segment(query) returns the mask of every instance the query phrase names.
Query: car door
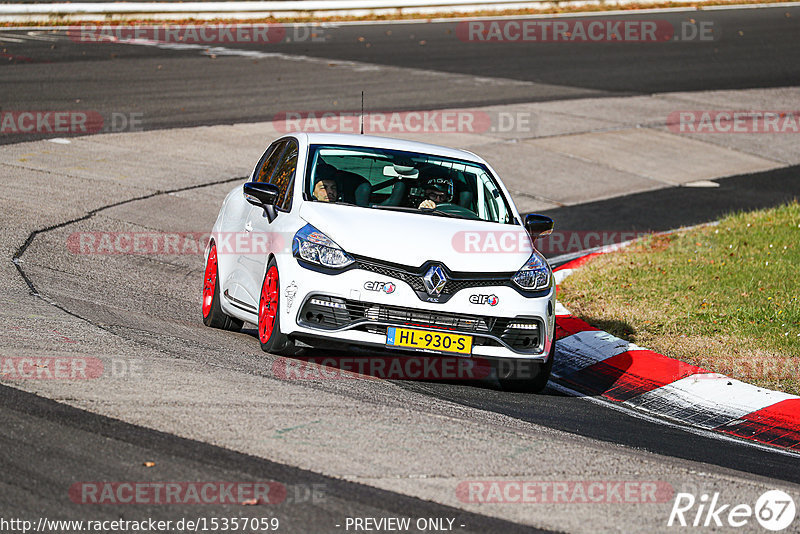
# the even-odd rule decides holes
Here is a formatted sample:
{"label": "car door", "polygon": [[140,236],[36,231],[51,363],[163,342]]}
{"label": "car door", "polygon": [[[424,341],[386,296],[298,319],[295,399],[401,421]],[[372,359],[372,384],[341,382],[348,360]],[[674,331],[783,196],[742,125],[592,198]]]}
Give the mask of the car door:
{"label": "car door", "polygon": [[[253,264],[259,260],[251,254],[251,231],[250,214],[255,208],[245,200],[242,192],[235,200],[236,206],[232,206],[228,211],[231,216],[230,223],[226,227],[229,232],[225,237],[225,249],[234,259],[229,275],[224,284],[225,290],[224,298],[238,307],[253,313],[257,313],[257,300],[254,300],[254,288],[257,283],[253,278]],[[250,181],[268,181],[277,164],[286,145],[286,140],[278,140],[268,147],[253,170]]]}
{"label": "car door", "polygon": [[283,141],[255,179],[275,185],[281,190],[275,207],[279,216],[271,222],[263,208],[253,206],[245,223],[245,232],[250,235],[249,241],[252,245],[246,260],[246,266],[248,270],[248,292],[257,306],[267,262],[270,252],[281,253],[291,247],[290,239],[281,230],[285,225],[286,213],[291,211],[294,182],[298,162],[299,146],[295,139],[290,138]]}
{"label": "car door", "polygon": [[[257,313],[256,305],[248,288],[254,284],[247,266],[248,260],[246,242],[242,237],[249,235],[245,230],[245,225],[253,207],[244,197],[240,186],[238,192],[228,198],[222,222],[219,228],[220,234],[216,236],[217,242],[217,251],[220,263],[225,263],[224,278],[222,284],[223,296],[229,304],[251,313]],[[285,141],[280,140],[273,143],[266,149],[253,170],[250,180],[256,180],[275,166],[285,145]]]}

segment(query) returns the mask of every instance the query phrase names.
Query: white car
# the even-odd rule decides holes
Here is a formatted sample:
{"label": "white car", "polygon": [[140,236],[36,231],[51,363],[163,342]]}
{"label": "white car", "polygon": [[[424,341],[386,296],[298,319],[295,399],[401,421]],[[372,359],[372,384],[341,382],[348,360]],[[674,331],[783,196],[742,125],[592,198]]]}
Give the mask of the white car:
{"label": "white car", "polygon": [[482,358],[493,362],[501,385],[508,389],[540,391],[547,383],[555,351],[555,290],[551,268],[532,244],[536,237],[550,233],[554,221],[538,214],[521,218],[509,194],[491,166],[474,153],[422,143],[363,135],[296,133],[283,136],[267,148],[247,182],[234,188],[225,198],[207,245],[202,311],[205,325],[238,331],[245,321],[258,325],[258,335],[263,351],[290,356],[301,347],[368,347],[405,355]]}

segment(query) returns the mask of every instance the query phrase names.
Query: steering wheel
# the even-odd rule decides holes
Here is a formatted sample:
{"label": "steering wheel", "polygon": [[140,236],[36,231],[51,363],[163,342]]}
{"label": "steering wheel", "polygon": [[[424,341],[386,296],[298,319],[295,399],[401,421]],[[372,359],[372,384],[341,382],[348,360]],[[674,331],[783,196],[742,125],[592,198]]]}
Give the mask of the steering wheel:
{"label": "steering wheel", "polygon": [[442,212],[458,216],[469,219],[480,220],[477,214],[466,208],[456,204],[448,203],[437,204],[435,209]]}

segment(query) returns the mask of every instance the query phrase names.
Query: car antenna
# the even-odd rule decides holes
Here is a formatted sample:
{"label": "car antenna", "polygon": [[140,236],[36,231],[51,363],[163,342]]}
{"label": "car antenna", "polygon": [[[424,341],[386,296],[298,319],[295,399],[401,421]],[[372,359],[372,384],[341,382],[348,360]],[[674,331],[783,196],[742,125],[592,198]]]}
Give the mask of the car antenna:
{"label": "car antenna", "polygon": [[360,126],[360,132],[362,136],[364,133],[364,121],[363,117],[364,113],[364,92],[362,89],[361,96],[361,105]]}

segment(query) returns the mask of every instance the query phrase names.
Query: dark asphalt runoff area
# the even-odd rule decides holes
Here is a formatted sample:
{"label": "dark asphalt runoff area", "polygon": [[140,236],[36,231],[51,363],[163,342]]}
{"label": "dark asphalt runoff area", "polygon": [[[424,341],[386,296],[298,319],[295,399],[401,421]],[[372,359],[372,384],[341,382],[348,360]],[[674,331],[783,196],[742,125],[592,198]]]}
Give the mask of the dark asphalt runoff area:
{"label": "dark asphalt runoff area", "polygon": [[[5,386],[0,386],[0,424],[5,429],[0,438],[2,478],[0,482],[0,511],[5,519],[12,517],[36,521],[41,517],[53,520],[89,520],[108,521],[117,519],[171,521],[219,518],[279,519],[279,532],[342,532],[347,517],[424,517],[453,519],[460,532],[547,532],[506,521],[468,512],[364,485],[352,483],[191,440],[185,439],[100,416]],[[283,486],[274,502],[260,502],[254,505],[230,504],[137,504],[135,510],[120,514],[120,504],[76,504],[72,499],[81,500],[80,493],[69,493],[76,481],[135,481],[139,483],[177,481],[229,481],[245,484],[277,482]]]}
{"label": "dark asphalt runoff area", "polygon": [[[290,109],[356,109],[363,88],[369,110],[443,108],[664,92],[792,86],[800,82],[800,8],[698,11],[624,16],[680,22],[689,18],[713,22],[720,34],[714,41],[658,44],[530,44],[464,43],[455,36],[456,23],[374,24],[325,28],[323,42],[287,42],[264,46],[238,44],[230,48],[328,59],[331,69],[275,70],[269,57],[205,57],[196,50],[170,50],[147,46],[75,43],[58,31],[43,39],[24,38],[28,31],[0,29],[0,104],[3,110],[54,110],[93,109],[105,113],[142,113],[145,130],[270,120],[278,111]],[[0,510],[19,516],[71,518],[116,518],[123,514],[114,506],[75,507],[66,491],[75,480],[275,480],[290,488],[325,487],[325,499],[246,508],[234,506],[180,508],[180,516],[243,515],[280,517],[284,532],[342,532],[330,525],[347,516],[457,517],[466,532],[512,532],[533,531],[520,525],[341,480],[131,425],[0,385],[0,424],[6,429],[0,438]],[[409,390],[582,436],[704,464],[709,470],[728,469],[800,484],[800,462],[795,458],[638,419],[595,403],[549,391],[537,396],[501,392],[489,384],[399,383]],[[797,166],[759,174],[720,179],[718,189],[671,188],[547,211],[562,230],[662,230],[709,221],[733,210],[777,205],[800,195]],[[453,88],[422,100],[402,97],[405,87],[376,78],[368,85],[330,77],[338,61],[358,61],[372,64],[536,83],[529,90],[509,84],[475,90]],[[178,512],[168,507],[143,507],[127,514],[175,520]],[[101,321],[103,310],[77,303],[69,310],[93,323]],[[131,331],[145,331],[149,322],[132,317]],[[2,145],[31,139],[0,134]],[[155,461],[155,468],[143,468],[143,461]]]}
{"label": "dark asphalt runoff area", "polygon": [[571,206],[541,211],[558,222],[558,228],[579,231],[657,232],[709,222],[738,211],[747,211],[772,207],[800,198],[800,166],[791,166],[780,169],[757,173],[733,176],[714,180],[720,186],[706,188],[672,187]]}
{"label": "dark asphalt runoff area", "polygon": [[[287,28],[281,42],[263,44],[241,43],[219,45],[227,49],[307,56],[330,61],[306,69],[300,61],[289,68],[267,57],[204,56],[205,45],[190,49],[72,41],[64,31],[29,32],[0,29],[0,104],[4,110],[95,110],[107,117],[112,113],[140,113],[144,129],[265,121],[285,110],[358,110],[362,91],[366,91],[365,108],[374,111],[453,108],[591,97],[634,95],[668,92],[793,86],[800,80],[800,7],[653,13],[614,16],[614,20],[654,20],[668,22],[680,32],[681,24],[710,24],[712,39],[655,43],[552,43],[526,42],[494,43],[461,41],[457,22],[349,25]],[[425,77],[403,80],[380,73],[356,77],[336,66],[338,60],[429,71],[432,84],[444,73],[526,82],[528,86],[497,84],[471,89],[455,83],[427,87]],[[20,142],[22,136],[0,134],[0,143]]]}

